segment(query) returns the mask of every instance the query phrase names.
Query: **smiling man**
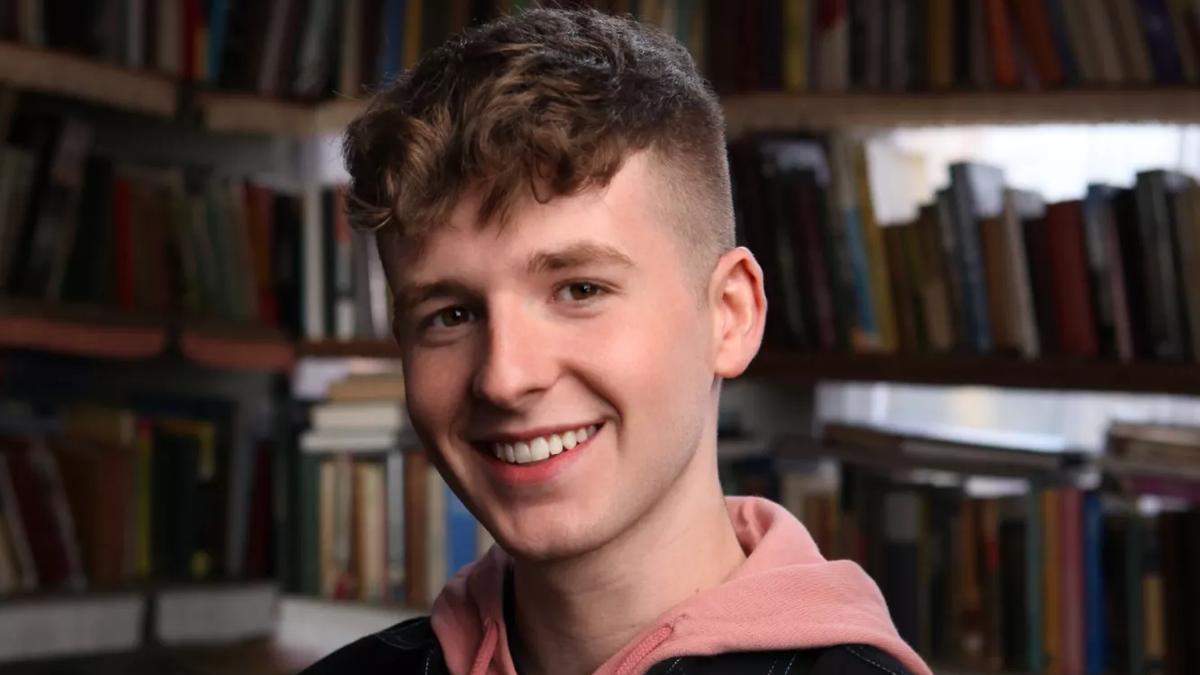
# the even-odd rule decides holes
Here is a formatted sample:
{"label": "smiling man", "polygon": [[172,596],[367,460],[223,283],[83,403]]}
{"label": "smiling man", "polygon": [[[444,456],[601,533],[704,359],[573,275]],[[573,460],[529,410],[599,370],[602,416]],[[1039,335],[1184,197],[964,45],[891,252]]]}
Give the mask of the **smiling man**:
{"label": "smiling man", "polygon": [[716,422],[721,381],[741,374],[760,347],[766,310],[760,268],[748,250],[736,246],[721,108],[682,47],[656,29],[589,11],[535,10],[469,31],[426,55],[413,71],[379,94],[346,136],[346,157],[352,176],[352,218],[374,231],[396,302],[395,334],[403,350],[410,417],[437,468],[499,544],[445,587],[428,618],[415,619],[354,643],[312,667],[310,673],[419,673],[555,675],[666,673],[928,673],[926,666],[896,634],[878,589],[853,562],[825,562],[800,522],[767,500],[724,498],[717,475]]}

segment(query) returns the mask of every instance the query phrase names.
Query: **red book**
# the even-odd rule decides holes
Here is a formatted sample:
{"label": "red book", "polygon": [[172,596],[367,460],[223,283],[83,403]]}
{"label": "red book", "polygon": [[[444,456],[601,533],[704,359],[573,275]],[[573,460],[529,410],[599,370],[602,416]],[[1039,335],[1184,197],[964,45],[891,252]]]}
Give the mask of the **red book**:
{"label": "red book", "polygon": [[1024,43],[1041,84],[1046,87],[1056,87],[1063,82],[1063,72],[1055,46],[1046,4],[1043,0],[1012,0],[1017,23],[1024,38]]}
{"label": "red book", "polygon": [[117,306],[124,309],[133,309],[136,304],[132,201],[132,186],[128,177],[118,176],[113,181],[112,223],[114,251],[113,257]]}
{"label": "red book", "polygon": [[1062,354],[1093,358],[1099,355],[1099,347],[1084,239],[1082,201],[1074,200],[1048,205],[1046,215],[1046,240],[1049,257],[1051,286],[1057,315],[1059,350]]}
{"label": "red book", "polygon": [[994,81],[997,86],[1003,88],[1018,87],[1019,79],[1011,25],[1005,0],[984,0],[985,21],[987,30]]}
{"label": "red book", "polygon": [[185,80],[192,81],[203,79],[204,73],[200,72],[200,66],[198,56],[198,48],[201,38],[201,32],[203,28],[202,9],[202,0],[184,0],[183,23],[182,33],[183,37],[182,52],[182,75]]}
{"label": "red book", "polygon": [[264,324],[274,326],[278,325],[279,310],[273,282],[274,216],[274,196],[269,189],[247,183],[244,190],[250,249],[251,277],[255,282],[259,320]]}
{"label": "red book", "polygon": [[1062,673],[1083,673],[1085,669],[1084,639],[1085,635],[1083,553],[1083,526],[1082,493],[1077,489],[1068,488],[1061,491],[1059,502],[1061,548],[1060,567],[1060,628]]}
{"label": "red book", "polygon": [[0,461],[6,462],[15,496],[16,505],[28,539],[37,576],[38,589],[51,589],[67,585],[71,580],[71,569],[65,537],[67,533],[60,530],[60,522],[53,511],[52,496],[63,491],[60,484],[50,478],[57,478],[57,472],[53,477],[38,461],[28,440],[0,439]]}

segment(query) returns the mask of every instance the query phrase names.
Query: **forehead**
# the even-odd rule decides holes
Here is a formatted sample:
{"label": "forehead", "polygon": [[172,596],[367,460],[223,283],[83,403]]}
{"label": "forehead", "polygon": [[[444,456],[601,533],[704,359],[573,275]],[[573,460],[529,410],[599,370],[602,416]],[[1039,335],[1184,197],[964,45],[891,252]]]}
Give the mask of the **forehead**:
{"label": "forehead", "polygon": [[386,263],[394,262],[395,281],[420,279],[467,268],[493,267],[511,257],[524,261],[529,254],[584,242],[602,243],[619,249],[631,259],[661,259],[665,246],[679,248],[665,218],[663,183],[655,173],[656,165],[645,153],[635,153],[628,158],[606,186],[571,195],[555,197],[544,203],[529,198],[518,204],[504,222],[481,222],[478,218],[480,191],[469,191],[455,204],[446,222],[434,227],[417,242],[405,239],[392,232],[380,233],[380,249]]}

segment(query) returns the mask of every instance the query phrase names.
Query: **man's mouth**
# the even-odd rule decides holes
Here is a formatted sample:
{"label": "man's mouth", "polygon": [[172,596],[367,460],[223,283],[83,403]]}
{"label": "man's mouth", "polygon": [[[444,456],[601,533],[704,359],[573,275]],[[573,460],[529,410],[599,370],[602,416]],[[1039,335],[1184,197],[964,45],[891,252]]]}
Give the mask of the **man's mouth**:
{"label": "man's mouth", "polygon": [[580,446],[597,434],[604,424],[592,424],[573,430],[545,435],[516,442],[497,442],[488,444],[488,448],[498,460],[511,464],[530,464],[544,461]]}

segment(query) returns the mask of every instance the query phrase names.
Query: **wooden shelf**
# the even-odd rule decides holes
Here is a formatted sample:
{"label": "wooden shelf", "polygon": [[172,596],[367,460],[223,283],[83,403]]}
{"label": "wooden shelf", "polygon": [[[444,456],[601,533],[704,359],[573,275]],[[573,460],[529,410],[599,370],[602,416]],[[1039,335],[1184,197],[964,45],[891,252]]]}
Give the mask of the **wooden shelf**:
{"label": "wooden shelf", "polygon": [[352,341],[304,341],[298,347],[298,352],[301,357],[332,358],[348,358],[401,359],[400,347],[392,341],[354,340]]}
{"label": "wooden shelf", "polygon": [[335,132],[343,129],[367,107],[365,101],[344,99],[315,103],[306,103],[261,97],[251,94],[213,91],[200,93],[196,98],[206,128],[217,132],[301,136],[312,135],[323,132]]}
{"label": "wooden shelf", "polygon": [[0,300],[0,349],[21,349],[53,352],[67,355],[125,360],[148,359],[163,353],[166,342],[165,322],[156,318],[127,313],[105,307],[77,306],[63,306],[47,308],[44,304],[17,300]]}
{"label": "wooden shelf", "polygon": [[938,356],[901,356],[827,353],[791,353],[765,350],[753,362],[747,372],[748,377],[809,384],[824,381],[884,382],[946,386],[986,386],[1011,388],[1200,395],[1200,365],[1180,363],[1156,363],[1126,364],[1096,361],[1047,360],[1029,361],[1012,358],[946,355]]}
{"label": "wooden shelf", "polygon": [[[130,312],[102,306],[56,305],[38,301],[8,298],[0,300],[0,350],[24,350],[82,357],[132,361],[162,357],[172,343],[170,326],[176,323],[171,317]],[[179,351],[190,363],[215,369],[263,371],[289,371],[295,364],[296,344],[279,331],[267,328],[196,320],[184,320],[178,334]]]}
{"label": "wooden shelf", "polygon": [[[1039,92],[815,93],[769,92],[733,95],[721,98],[730,138],[757,131],[831,130],[840,128],[996,124],[1136,122],[1200,123],[1200,89],[1134,89],[1130,90],[1072,90]],[[214,94],[201,97],[208,127],[213,130],[253,133],[276,133],[298,135],[339,131],[365,110],[365,101],[347,99],[309,105],[229,94]]]}
{"label": "wooden shelf", "polygon": [[173,79],[157,73],[130,69],[71,53],[0,41],[0,83],[18,88],[62,96],[82,101],[155,116],[170,117],[176,113],[178,105],[178,85]]}
{"label": "wooden shelf", "polygon": [[[769,92],[730,95],[722,98],[730,137],[756,131],[970,124],[1145,122],[1200,123],[1200,89],[1176,88],[1134,88],[1085,90],[886,93],[803,93]],[[179,113],[180,90],[186,85],[173,78],[153,71],[129,69],[75,54],[0,41],[0,83],[140,113],[169,117]],[[340,131],[367,106],[364,100],[342,99],[311,103],[200,89],[193,101],[207,129],[223,132],[299,136]]]}
{"label": "wooden shelf", "polygon": [[729,137],[734,137],[748,132],[805,129],[831,129],[853,127],[878,127],[995,124],[1141,122],[1194,123],[1200,121],[1200,89],[1143,88],[1138,89],[982,92],[848,93],[801,94],[770,92],[730,96],[723,99]]}
{"label": "wooden shelf", "polygon": [[280,331],[263,327],[241,326],[193,321],[185,321],[179,337],[180,349],[186,359],[199,365],[215,369],[276,372],[290,371],[296,362],[296,344]]}

